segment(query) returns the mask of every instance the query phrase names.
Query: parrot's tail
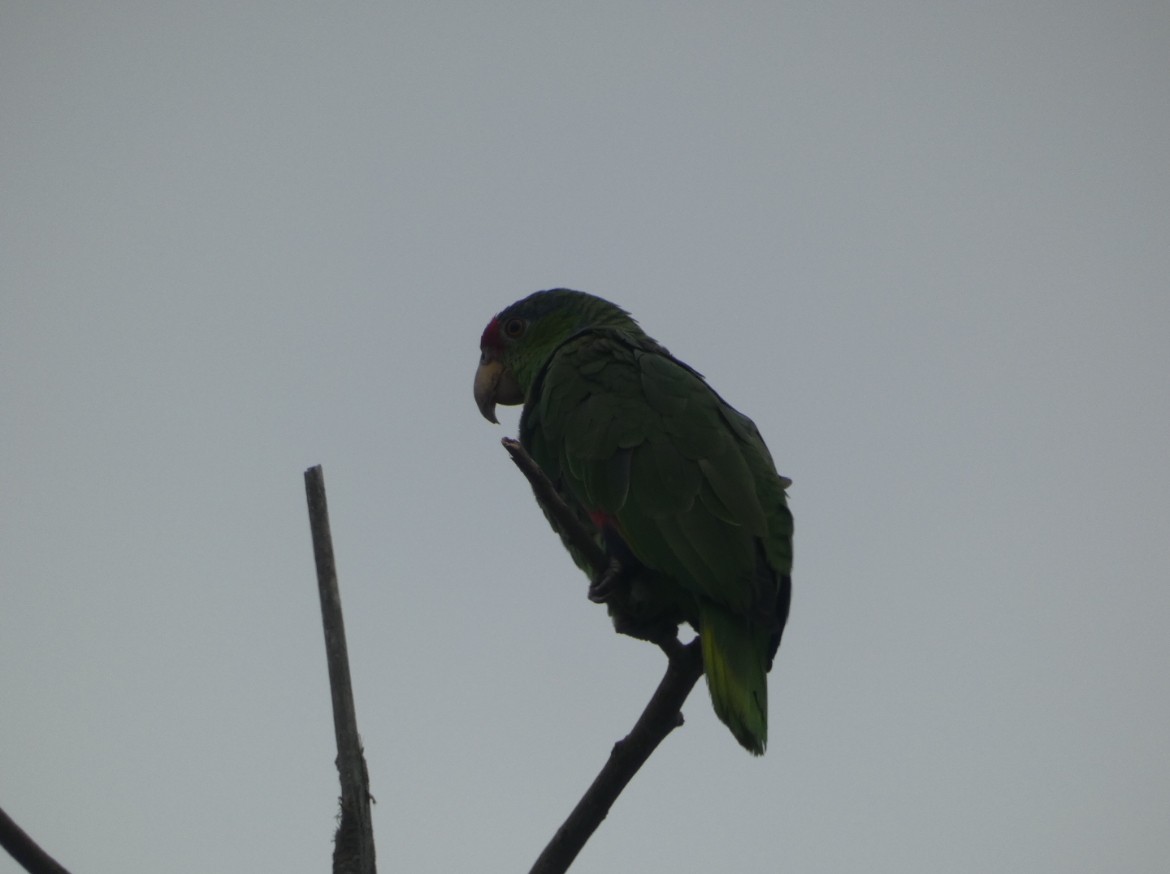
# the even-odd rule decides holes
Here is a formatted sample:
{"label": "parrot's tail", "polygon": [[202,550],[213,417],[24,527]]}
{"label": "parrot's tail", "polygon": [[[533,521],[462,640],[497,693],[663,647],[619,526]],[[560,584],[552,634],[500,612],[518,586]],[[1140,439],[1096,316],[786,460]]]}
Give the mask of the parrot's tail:
{"label": "parrot's tail", "polygon": [[729,728],[739,743],[754,755],[763,755],[767,740],[767,703],[766,670],[768,659],[768,635],[766,631],[752,630],[722,609],[710,604],[703,604],[700,609],[700,639],[705,673],[715,712]]}

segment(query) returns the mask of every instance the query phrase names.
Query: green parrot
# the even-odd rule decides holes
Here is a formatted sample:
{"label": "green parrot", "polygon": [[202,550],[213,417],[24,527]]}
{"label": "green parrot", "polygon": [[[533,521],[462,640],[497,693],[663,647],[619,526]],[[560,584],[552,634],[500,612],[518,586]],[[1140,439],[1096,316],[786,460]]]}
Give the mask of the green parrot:
{"label": "green parrot", "polygon": [[[599,297],[565,288],[537,292],[500,311],[483,330],[473,395],[483,416],[496,423],[495,406],[523,404],[519,440],[620,570],[616,580],[594,580],[590,597],[607,602],[618,630],[653,639],[654,634],[687,621],[697,630],[714,710],[742,746],[755,755],[763,754],[767,738],[767,678],[786,623],[790,602],[793,522],[784,493],[790,481],[780,475],[754,423],[723,400],[699,374],[646,334],[625,310]],[[576,563],[592,577],[592,570],[566,540]]]}

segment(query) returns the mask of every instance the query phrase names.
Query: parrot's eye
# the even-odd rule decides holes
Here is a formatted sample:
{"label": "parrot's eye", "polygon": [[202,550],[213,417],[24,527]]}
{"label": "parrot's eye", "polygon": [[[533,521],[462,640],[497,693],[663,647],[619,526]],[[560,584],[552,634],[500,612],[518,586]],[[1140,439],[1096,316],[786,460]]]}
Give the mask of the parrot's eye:
{"label": "parrot's eye", "polygon": [[524,332],[526,325],[524,320],[518,318],[514,318],[507,321],[504,325],[504,332],[507,337],[511,339],[518,339]]}

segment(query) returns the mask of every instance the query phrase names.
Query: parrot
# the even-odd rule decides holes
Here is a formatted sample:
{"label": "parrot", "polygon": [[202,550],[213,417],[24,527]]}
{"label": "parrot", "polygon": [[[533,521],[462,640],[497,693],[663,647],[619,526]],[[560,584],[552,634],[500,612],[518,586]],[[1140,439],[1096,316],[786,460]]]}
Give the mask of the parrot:
{"label": "parrot", "polygon": [[619,570],[616,579],[599,580],[547,511],[546,515],[579,566],[593,579],[590,598],[606,601],[617,630],[650,640],[665,627],[674,635],[684,622],[696,629],[713,710],[746,751],[762,756],[767,743],[767,679],[787,621],[791,597],[793,518],[786,499],[790,480],[780,475],[755,424],[716,393],[698,371],[674,357],[618,305],[586,292],[557,288],[531,294],[498,312],[483,329],[473,391],[480,414],[497,424],[496,405],[522,405],[518,440]]}

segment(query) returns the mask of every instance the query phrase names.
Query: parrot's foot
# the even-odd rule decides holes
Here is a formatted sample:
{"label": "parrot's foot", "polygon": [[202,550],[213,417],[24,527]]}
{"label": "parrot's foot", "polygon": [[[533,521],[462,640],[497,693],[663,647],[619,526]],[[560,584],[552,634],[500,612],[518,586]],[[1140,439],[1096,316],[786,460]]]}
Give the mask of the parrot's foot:
{"label": "parrot's foot", "polygon": [[607,568],[590,582],[588,598],[595,603],[605,603],[617,633],[657,644],[669,653],[672,647],[678,647],[678,628],[684,617],[670,605],[663,605],[657,596],[653,577],[632,555],[621,558],[610,555]]}
{"label": "parrot's foot", "polygon": [[625,581],[623,567],[620,561],[612,557],[606,571],[591,582],[588,592],[589,599],[595,603],[606,603],[614,596]]}
{"label": "parrot's foot", "polygon": [[624,614],[612,613],[611,618],[616,632],[628,636],[655,644],[661,647],[669,653],[668,647],[678,647],[678,624],[662,618],[648,621]]}

